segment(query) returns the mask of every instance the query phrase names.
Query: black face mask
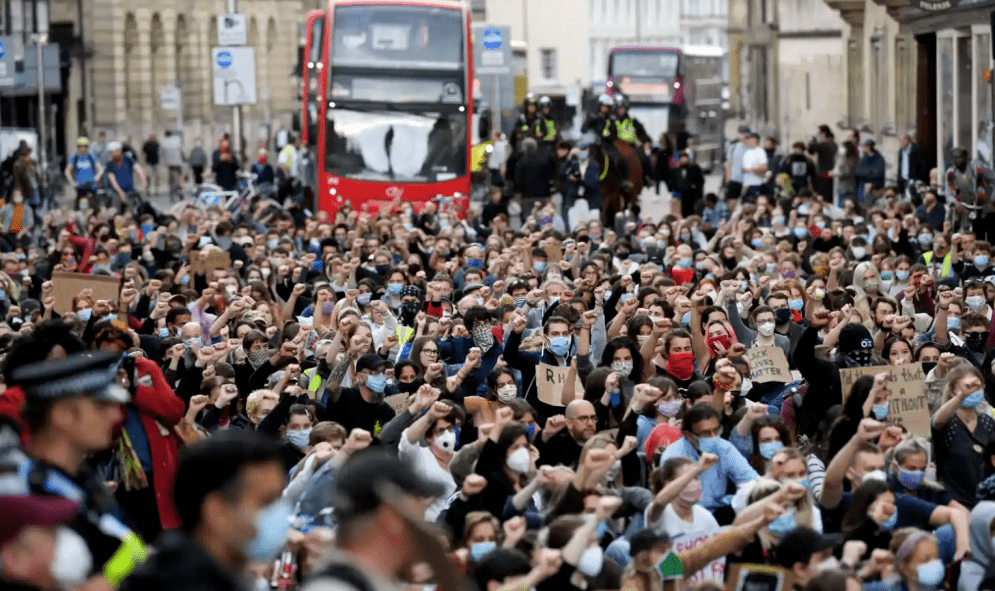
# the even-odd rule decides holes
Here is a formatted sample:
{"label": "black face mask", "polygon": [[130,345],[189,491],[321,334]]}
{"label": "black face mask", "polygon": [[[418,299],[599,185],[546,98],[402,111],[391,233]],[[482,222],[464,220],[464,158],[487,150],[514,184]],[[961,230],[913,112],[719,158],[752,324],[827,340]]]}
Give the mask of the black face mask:
{"label": "black face mask", "polygon": [[937,362],[923,362],[921,363],[924,374],[928,374],[931,371],[937,366]]}
{"label": "black face mask", "polygon": [[859,366],[869,366],[871,363],[872,351],[868,349],[857,349],[846,355],[855,363]]}
{"label": "black face mask", "polygon": [[420,310],[420,306],[416,303],[408,302],[401,305],[401,321],[406,326],[413,326],[417,315]]}
{"label": "black face mask", "polygon": [[966,333],[965,338],[967,347],[973,351],[982,351],[989,337],[989,331],[985,331],[983,332],[974,332]]}
{"label": "black face mask", "polygon": [[788,323],[791,319],[791,312],[790,308],[783,308],[775,311],[775,322],[782,325]]}
{"label": "black face mask", "polygon": [[401,382],[400,381],[396,382],[396,385],[399,391],[399,392],[407,394],[415,393],[425,382],[419,378],[409,383]]}

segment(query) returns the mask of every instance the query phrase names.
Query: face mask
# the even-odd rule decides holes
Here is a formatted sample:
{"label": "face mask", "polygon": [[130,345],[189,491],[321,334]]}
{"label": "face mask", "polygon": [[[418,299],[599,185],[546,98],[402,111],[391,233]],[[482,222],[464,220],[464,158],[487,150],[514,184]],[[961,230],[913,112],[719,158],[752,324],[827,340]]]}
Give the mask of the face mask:
{"label": "face mask", "polygon": [[801,311],[804,306],[804,301],[801,299],[789,299],[788,304],[790,309],[796,311]]}
{"label": "face mask", "polygon": [[600,546],[590,546],[580,557],[577,564],[577,570],[588,577],[593,577],[599,574],[602,569],[604,559],[603,552]]}
{"label": "face mask", "polygon": [[441,450],[442,451],[451,453],[454,451],[456,443],[456,435],[455,431],[446,430],[445,432],[436,436],[433,442],[433,446]]}
{"label": "face mask", "polygon": [[707,337],[706,342],[711,351],[718,354],[719,350],[719,346],[721,346],[723,350],[728,351],[731,346],[731,339],[727,334],[715,337]]}
{"label": "face mask", "polygon": [[669,356],[667,360],[667,371],[676,378],[681,381],[687,381],[694,373],[694,353],[677,353]]}
{"label": "face mask", "polygon": [[981,310],[986,306],[987,302],[985,296],[981,295],[975,295],[973,296],[968,296],[965,301],[969,307],[973,310],[977,311]]}
{"label": "face mask", "polygon": [[377,274],[381,275],[385,275],[389,270],[390,266],[388,265],[375,265],[375,270]]}
{"label": "face mask", "polygon": [[795,277],[795,271],[793,270],[786,270],[781,273],[783,279],[790,279]]}
{"label": "face mask", "polygon": [[583,151],[579,151],[577,155],[578,159],[583,160],[587,160],[589,156],[589,152],[585,150]]}
{"label": "face mask", "polygon": [[774,272],[776,268],[776,264],[774,263],[766,263],[765,266],[765,272],[769,274]]}
{"label": "face mask", "polygon": [[721,437],[715,436],[717,437],[699,438],[699,450],[704,453],[710,453],[718,455],[719,451],[719,442],[721,441]]}
{"label": "face mask", "polygon": [[946,574],[945,567],[941,561],[938,559],[917,566],[917,578],[919,583],[924,586],[931,587],[939,586],[945,578]]}
{"label": "face mask", "polygon": [[873,405],[872,410],[873,415],[875,419],[879,421],[883,421],[888,415],[889,406],[886,402],[885,404],[877,404]]}
{"label": "face mask", "polygon": [[356,296],[356,302],[361,306],[365,307],[370,305],[372,298],[372,294],[369,292],[362,292]]}
{"label": "face mask", "polygon": [[190,282],[190,276],[188,275],[184,275],[180,278],[180,282],[179,280],[181,286],[188,286]]}
{"label": "face mask", "polygon": [[882,271],[880,274],[882,281],[889,281],[893,280],[894,276],[894,273],[890,271]]}
{"label": "face mask", "polygon": [[400,311],[401,321],[404,326],[413,326],[416,318],[421,308],[419,304],[412,302],[403,303]]}
{"label": "face mask", "polygon": [[272,239],[268,239],[267,244],[267,248],[271,251],[277,248],[279,241],[276,237]]}
{"label": "face mask", "polygon": [[167,338],[170,336],[170,332],[168,328],[161,328],[158,333],[160,338],[163,339]]}
{"label": "face mask", "polygon": [[482,269],[483,265],[483,259],[467,259],[467,268],[476,269]]}
{"label": "face mask", "polygon": [[952,317],[947,319],[947,325],[948,331],[953,332],[959,332],[961,324],[959,317]]}
{"label": "face mask", "polygon": [[977,408],[984,399],[984,392],[981,390],[977,390],[966,397],[961,403],[961,407],[965,409],[973,409]]}
{"label": "face mask", "polygon": [[897,523],[898,514],[896,508],[888,518],[883,522],[880,525],[881,530],[886,531],[890,531],[894,528]]}
{"label": "face mask", "polygon": [[979,267],[986,267],[989,263],[989,255],[978,255],[974,257],[974,264]]}
{"label": "face mask", "polygon": [[657,404],[657,409],[660,414],[666,417],[675,417],[678,413],[680,408],[681,402],[680,400],[673,400],[671,401],[665,401]]}
{"label": "face mask", "polygon": [[871,362],[872,352],[868,349],[859,349],[851,352],[847,355],[859,366],[869,366]]}
{"label": "face mask", "polygon": [[391,283],[387,285],[387,290],[389,294],[396,297],[399,296],[404,285],[400,283]]}
{"label": "face mask", "polygon": [[924,374],[927,374],[935,368],[937,364],[936,362],[923,362],[921,363]]}
{"label": "face mask", "polygon": [[534,440],[536,432],[536,426],[535,422],[530,424],[526,425],[527,433],[528,431],[529,440],[532,441]]}
{"label": "face mask", "polygon": [[56,529],[56,535],[53,559],[49,569],[50,574],[61,589],[71,589],[81,584],[87,579],[92,567],[92,555],[85,540],[73,530],[65,526],[61,526]]}
{"label": "face mask", "polygon": [[788,513],[780,516],[775,519],[768,524],[768,529],[770,533],[776,536],[782,536],[795,529],[796,525],[795,513]]}
{"label": "face mask", "polygon": [[524,447],[520,447],[506,457],[506,463],[507,467],[516,473],[525,475],[528,471],[530,466],[530,457],[529,450]]}
{"label": "face mask", "polygon": [[773,335],[775,328],[775,322],[763,322],[758,325],[758,332],[765,337],[769,337]]}
{"label": "face mask", "polygon": [[685,244],[687,244],[691,242],[691,235],[688,233],[681,233],[679,236],[679,242]]}
{"label": "face mask", "polygon": [[752,248],[757,249],[761,247],[762,245],[763,239],[761,238],[754,238],[751,240],[751,244]]}
{"label": "face mask", "polygon": [[617,408],[621,403],[622,399],[621,392],[617,390],[610,392],[609,399],[611,408]]}
{"label": "face mask", "polygon": [[556,337],[550,340],[550,349],[556,357],[564,357],[568,354],[570,345],[570,337]]}
{"label": "face mask", "polygon": [[906,489],[913,490],[917,489],[923,481],[925,475],[924,471],[918,470],[914,470],[912,471],[899,468],[898,480]]}
{"label": "face mask", "polygon": [[265,361],[269,358],[269,350],[263,350],[261,351],[251,351],[247,353],[247,358],[249,363],[253,368],[257,368]]}
{"label": "face mask", "polygon": [[966,346],[973,351],[979,352],[983,350],[988,340],[989,334],[988,330],[983,332],[972,332],[965,335]]}
{"label": "face mask", "polygon": [[507,403],[516,398],[518,393],[516,385],[512,384],[503,386],[497,390],[497,397],[499,401]]}
{"label": "face mask", "polygon": [[287,439],[293,446],[299,450],[302,450],[308,446],[311,432],[311,428],[306,429],[290,430],[287,431]]}
{"label": "face mask", "polygon": [[793,231],[794,235],[799,239],[803,239],[807,236],[808,232],[807,228],[801,227],[796,227]]}
{"label": "face mask", "polygon": [[630,374],[633,368],[633,362],[613,362],[611,366],[612,370],[617,373],[623,378],[627,378]]}
{"label": "face mask", "polygon": [[797,479],[794,481],[805,489],[808,490],[810,486],[810,481],[806,478],[799,478],[801,479]]}
{"label": "face mask", "polygon": [[681,322],[684,326],[689,326],[691,318],[690,317],[690,313],[689,311],[684,313],[682,317]]}
{"label": "face mask", "polygon": [[472,544],[470,550],[471,558],[473,562],[478,562],[489,553],[496,549],[496,542],[492,541],[480,542]]}
{"label": "face mask", "polygon": [[880,283],[876,281],[866,281],[864,284],[864,288],[865,292],[873,292],[875,293],[879,291]]}
{"label": "face mask", "polygon": [[540,274],[544,271],[546,267],[546,263],[544,262],[534,262],[533,264],[533,268],[535,272]]}
{"label": "face mask", "polygon": [[76,313],[79,319],[85,323],[89,321],[92,315],[92,308],[85,308],[80,310]]}
{"label": "face mask", "polygon": [[862,484],[874,480],[882,481],[882,482],[886,481],[887,477],[883,470],[874,470],[869,472],[864,475],[861,481]]}
{"label": "face mask", "polygon": [[189,349],[192,345],[196,345],[198,347],[202,346],[202,339],[199,337],[192,337],[184,340],[184,342]]}
{"label": "face mask", "polygon": [[290,504],[280,499],[261,509],[257,512],[254,522],[256,535],[246,550],[246,556],[254,561],[267,562],[275,558],[285,544],[289,528],[289,519],[292,514],[292,510]]}
{"label": "face mask", "polygon": [[859,260],[864,258],[866,254],[866,250],[865,247],[852,247],[851,250],[853,254],[855,260]]}
{"label": "face mask", "polygon": [[693,263],[693,259],[689,258],[682,258],[678,260],[678,266],[685,268],[689,268],[691,267]]}
{"label": "face mask", "polygon": [[[551,307],[557,304],[558,304],[559,300],[560,300],[559,296],[552,296],[550,297],[549,298],[549,306]],[[623,304],[625,300],[623,295],[623,297]]]}
{"label": "face mask", "polygon": [[783,443],[779,441],[772,442],[759,443],[759,451],[761,456],[766,459],[769,460],[779,451],[784,447]]}
{"label": "face mask", "polygon": [[903,282],[908,280],[910,275],[910,270],[896,270],[895,275],[898,280]]}
{"label": "face mask", "polygon": [[932,234],[919,234],[918,241],[921,247],[927,248],[933,243],[933,238]]}
{"label": "face mask", "polygon": [[373,374],[368,377],[366,381],[366,387],[375,393],[383,393],[386,387],[386,377],[382,372],[377,374]]}

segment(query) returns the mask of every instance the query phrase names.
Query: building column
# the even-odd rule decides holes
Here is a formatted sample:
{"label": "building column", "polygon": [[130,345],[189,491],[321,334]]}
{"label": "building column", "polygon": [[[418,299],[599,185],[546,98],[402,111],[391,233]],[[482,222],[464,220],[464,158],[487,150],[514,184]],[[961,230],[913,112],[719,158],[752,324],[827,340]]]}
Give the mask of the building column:
{"label": "building column", "polygon": [[101,129],[109,127],[114,128],[126,120],[127,115],[125,107],[125,69],[126,61],[124,44],[125,38],[125,6],[114,0],[91,0],[89,5],[93,15],[97,14],[104,15],[104,18],[87,18],[84,22],[87,42],[95,48],[94,54],[87,61],[89,84],[91,91],[88,101],[92,101],[88,120],[94,139]]}
{"label": "building column", "polygon": [[140,141],[152,126],[154,120],[152,94],[152,82],[150,42],[151,30],[151,13],[146,10],[140,10],[135,13],[138,36],[137,44],[132,50],[134,57],[134,70],[132,74],[136,81],[135,87],[137,90],[134,99],[134,104],[137,108],[136,112],[128,112],[128,120],[130,127],[129,134],[134,142]]}
{"label": "building column", "polygon": [[846,46],[846,55],[848,64],[847,73],[847,114],[851,126],[856,126],[866,118],[864,110],[864,31],[863,26],[851,25],[850,32]]}
{"label": "building column", "polygon": [[161,93],[164,88],[175,85],[178,81],[176,66],[176,45],[175,41],[176,25],[176,13],[172,10],[167,10],[160,13],[161,34],[161,42],[158,47],[156,54],[152,55],[150,47],[151,73],[152,111],[155,115],[154,132],[159,133],[161,129],[173,128],[176,115],[175,111],[162,111],[161,106]]}

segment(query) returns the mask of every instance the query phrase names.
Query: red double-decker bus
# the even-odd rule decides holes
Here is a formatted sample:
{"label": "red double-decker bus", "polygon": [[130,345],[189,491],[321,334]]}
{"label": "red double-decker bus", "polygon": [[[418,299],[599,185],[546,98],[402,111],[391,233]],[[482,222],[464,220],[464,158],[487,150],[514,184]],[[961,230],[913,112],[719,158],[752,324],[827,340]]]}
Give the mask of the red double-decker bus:
{"label": "red double-decker bus", "polygon": [[463,2],[444,0],[329,0],[327,10],[310,13],[307,23],[302,74],[303,92],[302,137],[316,151],[318,166],[318,208],[332,213],[348,202],[353,209],[377,208],[398,198],[421,205],[438,196],[453,200],[457,207],[464,207],[470,195],[472,91],[472,53],[469,12]]}

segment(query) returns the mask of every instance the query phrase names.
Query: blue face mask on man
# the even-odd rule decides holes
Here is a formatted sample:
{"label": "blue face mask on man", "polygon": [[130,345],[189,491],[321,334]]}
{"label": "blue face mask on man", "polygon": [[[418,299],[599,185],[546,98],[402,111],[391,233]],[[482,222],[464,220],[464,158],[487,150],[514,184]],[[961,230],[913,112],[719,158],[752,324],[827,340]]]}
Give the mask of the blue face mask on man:
{"label": "blue face mask on man", "polygon": [[569,353],[570,347],[570,337],[562,337],[555,337],[550,339],[550,349],[555,356],[560,357],[564,357]]}

